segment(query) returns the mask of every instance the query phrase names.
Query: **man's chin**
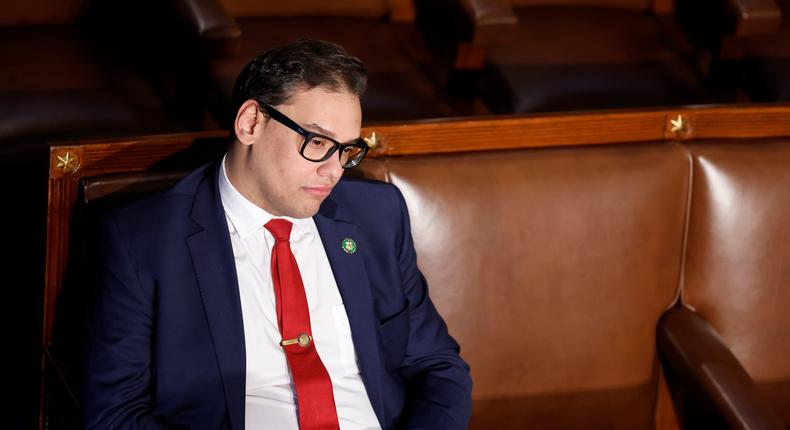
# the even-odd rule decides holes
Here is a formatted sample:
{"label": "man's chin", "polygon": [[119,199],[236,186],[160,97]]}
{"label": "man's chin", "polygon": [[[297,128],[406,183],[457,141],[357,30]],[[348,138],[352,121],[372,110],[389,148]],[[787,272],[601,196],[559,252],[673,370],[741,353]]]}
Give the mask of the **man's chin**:
{"label": "man's chin", "polygon": [[298,208],[294,208],[287,216],[297,219],[311,218],[319,211],[321,203],[325,199],[321,199],[317,201],[312,201]]}

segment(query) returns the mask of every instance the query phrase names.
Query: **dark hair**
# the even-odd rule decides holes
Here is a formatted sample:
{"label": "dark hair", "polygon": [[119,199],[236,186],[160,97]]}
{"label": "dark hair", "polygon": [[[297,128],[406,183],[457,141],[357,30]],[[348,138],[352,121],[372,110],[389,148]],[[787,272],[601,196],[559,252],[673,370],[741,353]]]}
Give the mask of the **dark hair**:
{"label": "dark hair", "polygon": [[240,73],[233,90],[230,115],[232,122],[241,105],[247,100],[252,99],[274,106],[287,102],[295,91],[321,87],[334,91],[347,91],[360,97],[364,92],[367,80],[365,65],[357,58],[348,54],[341,46],[325,41],[305,38],[286,45],[269,49],[255,57]]}

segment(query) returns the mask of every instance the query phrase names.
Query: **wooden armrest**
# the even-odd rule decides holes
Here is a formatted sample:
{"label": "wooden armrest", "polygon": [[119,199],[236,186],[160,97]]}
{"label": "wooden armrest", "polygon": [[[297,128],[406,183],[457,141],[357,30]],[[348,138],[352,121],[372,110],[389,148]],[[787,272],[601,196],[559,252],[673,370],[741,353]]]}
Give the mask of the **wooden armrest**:
{"label": "wooden armrest", "polygon": [[734,30],[734,34],[741,36],[754,34],[771,33],[778,29],[782,17],[780,9],[776,3],[776,0],[726,0],[725,3],[729,17],[728,27]]}
{"label": "wooden armrest", "polygon": [[515,27],[518,23],[518,19],[510,6],[506,1],[500,0],[459,0],[462,7],[471,25],[472,43],[483,45],[489,45],[502,44],[510,42],[514,39],[514,31]]}
{"label": "wooden armrest", "polygon": [[687,308],[679,307],[666,311],[658,323],[657,334],[658,349],[663,360],[679,377],[682,383],[694,388],[694,393],[701,393],[732,429],[747,430],[785,430],[782,422],[776,414],[762,399],[754,383],[741,364],[724,343],[718,334],[701,316]]}
{"label": "wooden armrest", "polygon": [[171,0],[177,12],[190,26],[209,53],[214,54],[231,54],[236,52],[241,34],[241,30],[235,20],[222,5],[218,0]]}

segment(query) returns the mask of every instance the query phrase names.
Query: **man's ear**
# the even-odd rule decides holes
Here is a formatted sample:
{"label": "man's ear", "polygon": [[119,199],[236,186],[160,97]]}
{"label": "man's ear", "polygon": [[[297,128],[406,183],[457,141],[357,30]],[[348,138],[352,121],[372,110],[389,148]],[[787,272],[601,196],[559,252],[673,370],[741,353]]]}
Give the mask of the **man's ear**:
{"label": "man's ear", "polygon": [[244,102],[239,109],[234,124],[234,130],[237,140],[243,144],[248,145],[252,144],[260,134],[264,123],[264,117],[259,111],[257,102],[251,99]]}

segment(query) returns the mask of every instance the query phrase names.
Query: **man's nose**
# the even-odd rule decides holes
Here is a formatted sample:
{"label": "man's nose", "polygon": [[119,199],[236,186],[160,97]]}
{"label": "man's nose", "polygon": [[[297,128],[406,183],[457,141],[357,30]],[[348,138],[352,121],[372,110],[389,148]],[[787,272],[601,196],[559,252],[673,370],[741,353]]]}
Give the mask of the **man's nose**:
{"label": "man's nose", "polygon": [[318,170],[319,175],[323,177],[328,177],[334,180],[340,177],[344,170],[340,162],[339,156],[335,153],[328,159],[320,163]]}

